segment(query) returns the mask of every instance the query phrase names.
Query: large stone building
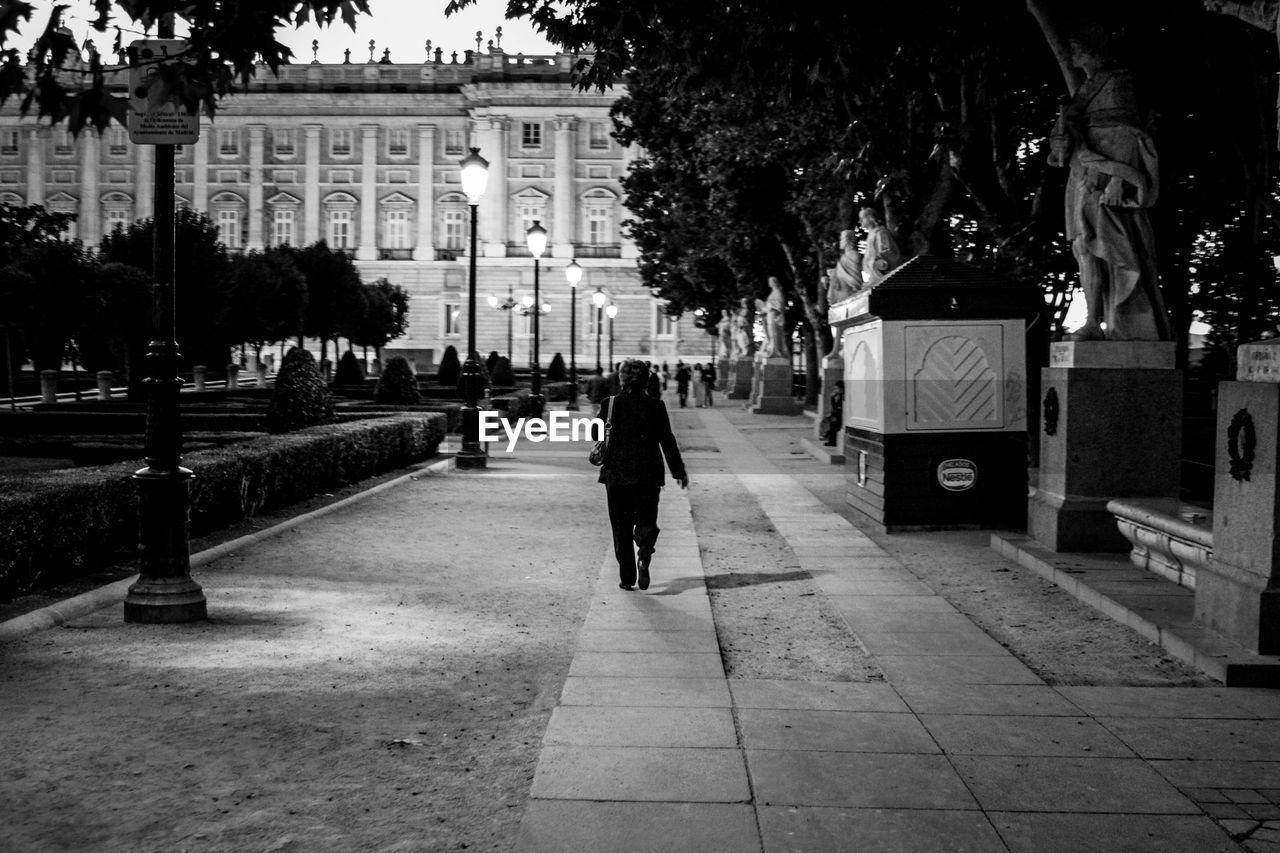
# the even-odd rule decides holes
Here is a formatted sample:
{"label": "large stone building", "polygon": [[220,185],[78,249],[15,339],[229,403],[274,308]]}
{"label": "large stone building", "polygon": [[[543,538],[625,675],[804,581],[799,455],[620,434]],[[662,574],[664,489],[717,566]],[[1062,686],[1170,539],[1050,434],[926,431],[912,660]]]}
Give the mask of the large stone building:
{"label": "large stone building", "polygon": [[[541,263],[542,300],[551,308],[541,319],[542,362],[558,351],[569,359],[570,291],[563,270],[574,257],[584,269],[577,300],[577,350],[579,367],[594,367],[597,338],[607,362],[610,320],[598,330],[590,295],[599,287],[619,307],[613,329],[615,359],[634,355],[659,361],[708,355],[711,340],[687,317],[672,321],[638,280],[635,246],[624,236],[621,179],[635,153],[612,138],[609,111],[617,93],[581,92],[571,84],[569,55],[525,57],[494,50],[446,59],[439,49],[422,65],[382,62],[286,65],[277,78],[264,70],[247,90],[223,101],[214,121],[203,119],[199,142],[177,149],[176,201],[209,213],[227,246],[236,251],[319,241],[352,252],[365,280],[385,277],[411,293],[409,333],[388,349],[409,352],[421,369],[451,344],[465,351],[470,211],[460,184],[459,161],[475,146],[490,163],[488,187],[478,209],[477,348],[507,353],[509,321],[515,365],[528,364],[532,347],[532,317],[492,308],[487,297],[532,296],[535,269],[524,234],[536,220],[548,230],[548,249]],[[104,134],[82,133],[79,138],[20,117],[11,104],[0,113],[0,204],[42,203],[53,210],[79,213],[75,235],[91,245],[115,227],[153,214],[153,147],[131,145],[126,130],[113,124]]]}

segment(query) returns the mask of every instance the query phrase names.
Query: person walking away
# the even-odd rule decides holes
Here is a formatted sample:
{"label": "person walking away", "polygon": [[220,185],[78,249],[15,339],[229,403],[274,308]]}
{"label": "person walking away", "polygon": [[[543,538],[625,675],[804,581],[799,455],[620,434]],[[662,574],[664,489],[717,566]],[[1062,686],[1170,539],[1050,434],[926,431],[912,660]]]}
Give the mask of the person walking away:
{"label": "person walking away", "polygon": [[705,398],[704,402],[707,407],[713,407],[713,393],[716,383],[716,371],[713,363],[709,362],[702,372],[702,382]]}
{"label": "person walking away", "polygon": [[661,379],[656,365],[652,365],[647,368],[649,372],[646,383],[646,393],[654,399],[662,400],[662,392]]}
{"label": "person walking away", "polygon": [[603,375],[602,368],[596,367],[587,383],[587,397],[592,406],[592,417],[598,417],[603,400],[608,396],[609,388],[609,382]]}
{"label": "person walking away", "polygon": [[680,360],[677,364],[676,375],[677,393],[680,407],[687,407],[687,401],[691,377],[691,369]]}
{"label": "person walking away", "polygon": [[824,421],[824,446],[832,447],[837,446],[839,434],[842,427],[844,392],[843,382],[839,382],[835,387],[830,399],[830,409]]}
{"label": "person walking away", "polygon": [[627,359],[619,370],[622,393],[605,400],[601,415],[610,423],[607,452],[597,481],[605,485],[609,519],[612,530],[615,557],[619,567],[619,588],[630,591],[637,585],[644,591],[650,584],[650,566],[659,532],[657,517],[661,487],[665,484],[664,457],[673,479],[686,489],[689,481],[664,403],[647,395],[645,390],[649,372],[642,361]]}
{"label": "person walking away", "polygon": [[702,407],[703,403],[702,376],[703,368],[701,363],[695,363],[692,373],[692,389],[696,407]]}
{"label": "person walking away", "polygon": [[664,393],[668,390],[670,377],[671,377],[668,362],[664,361],[661,366],[662,389]]}

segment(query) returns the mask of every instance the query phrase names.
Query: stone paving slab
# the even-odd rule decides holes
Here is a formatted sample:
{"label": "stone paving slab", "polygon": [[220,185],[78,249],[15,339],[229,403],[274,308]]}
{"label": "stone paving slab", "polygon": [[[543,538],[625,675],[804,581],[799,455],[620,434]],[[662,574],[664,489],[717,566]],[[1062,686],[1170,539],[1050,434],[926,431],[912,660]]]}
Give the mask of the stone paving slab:
{"label": "stone paving slab", "polygon": [[673,802],[748,802],[751,796],[742,752],[736,748],[613,747],[545,745],[542,749],[531,789],[531,798]]}
{"label": "stone paving slab", "polygon": [[1205,759],[1149,760],[1151,767],[1180,789],[1213,788],[1259,789],[1280,791],[1280,756],[1258,756],[1258,760],[1232,761]]}
{"label": "stone paving slab", "polygon": [[1082,756],[1133,757],[1134,752],[1098,722],[1086,717],[927,714],[919,716],[923,725],[946,753],[954,755],[1054,756]]}
{"label": "stone paving slab", "polygon": [[987,853],[1004,849],[1002,842],[987,818],[979,812],[965,811],[782,807],[769,806],[759,808],[760,828],[765,850],[771,853],[812,853],[816,851],[862,850],[878,853]]}
{"label": "stone paving slab", "polygon": [[995,813],[990,816],[1009,850],[1015,853],[1079,853],[1083,851],[1131,851],[1138,853],[1223,853],[1241,850],[1212,820],[1205,816],[1185,817],[1164,815],[1116,814],[1081,815],[1077,814],[1016,814]]}
{"label": "stone paving slab", "polygon": [[701,629],[677,630],[634,629],[626,630],[593,629],[580,631],[578,641],[578,649],[587,652],[650,652],[659,653],[702,652],[719,654],[719,645],[713,629],[706,627]]}
{"label": "stone paving slab", "polygon": [[570,667],[569,676],[601,676],[723,678],[724,674],[721,656],[717,653],[685,652],[681,653],[613,652],[582,652],[575,655]]}
{"label": "stone paving slab", "polygon": [[730,707],[733,703],[727,683],[724,678],[639,678],[631,676],[607,676],[603,677],[571,677],[566,679],[559,702],[562,706],[571,705],[676,708],[709,707]]}
{"label": "stone paving slab", "polygon": [[812,682],[769,680],[735,680],[728,682],[734,706],[740,709],[781,709],[847,711],[867,711],[905,713],[909,710],[894,688],[884,683]]}
{"label": "stone paving slab", "polygon": [[1130,717],[1126,718],[1100,718],[1100,722],[1144,758],[1161,759],[1203,759],[1248,761],[1264,757],[1280,757],[1280,727],[1270,720],[1210,719],[1178,720],[1172,725],[1152,726],[1150,721]]}
{"label": "stone paving slab", "polygon": [[679,849],[702,853],[739,853],[759,849],[755,812],[749,805],[686,803],[653,803],[534,800],[527,807],[514,848],[527,853],[670,853]]}
{"label": "stone paving slab", "polygon": [[1010,654],[996,656],[950,656],[944,658],[918,655],[876,656],[876,660],[891,683],[1031,684],[1043,684],[1042,680]]}
{"label": "stone paving slab", "polygon": [[830,806],[853,807],[933,809],[978,809],[977,803],[947,758],[940,755],[914,755],[808,751],[748,750],[746,754],[757,802],[761,805]]}
{"label": "stone paving slab", "polygon": [[[1112,686],[1064,686],[1057,689],[1062,695],[1090,715],[1098,717],[1136,717],[1144,720],[1157,717],[1172,717],[1184,720],[1199,718],[1256,718],[1256,712],[1246,704],[1251,700],[1247,691],[1225,688],[1199,688]],[[1264,691],[1271,701],[1267,703],[1280,709],[1280,696],[1274,695],[1274,691]]]}
{"label": "stone paving slab", "polygon": [[554,709],[544,737],[544,743],[563,745],[647,747],[736,747],[738,739],[732,714],[728,708],[687,707],[683,708],[627,707],[562,706]]}
{"label": "stone paving slab", "polygon": [[951,756],[950,760],[983,809],[990,811],[1076,812],[1168,814],[1200,814],[1200,809],[1140,759],[1014,756]]}
{"label": "stone paving slab", "polygon": [[1013,685],[909,683],[895,686],[897,692],[915,714],[966,714],[1012,716],[1079,716],[1083,710],[1062,695],[1060,689],[1042,685]]}
{"label": "stone paving slab", "polygon": [[749,749],[840,751],[912,754],[936,754],[941,750],[916,716],[907,713],[781,709],[738,709],[737,718],[743,746]]}
{"label": "stone paving slab", "polygon": [[989,655],[1007,654],[1007,650],[976,626],[970,625],[968,629],[957,631],[933,631],[921,630],[902,632],[863,631],[857,636],[873,655],[925,655],[935,657]]}

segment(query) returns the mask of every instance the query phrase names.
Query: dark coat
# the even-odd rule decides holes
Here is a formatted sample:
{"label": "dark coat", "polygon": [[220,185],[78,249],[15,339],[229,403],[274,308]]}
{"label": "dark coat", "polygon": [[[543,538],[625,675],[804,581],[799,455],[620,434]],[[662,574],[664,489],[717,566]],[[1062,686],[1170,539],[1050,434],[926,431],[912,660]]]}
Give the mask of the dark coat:
{"label": "dark coat", "polygon": [[663,455],[674,479],[683,480],[687,476],[664,403],[641,393],[629,393],[609,398],[602,406],[600,417],[607,421],[616,403],[616,409],[609,431],[608,451],[597,482],[609,485],[665,485]]}

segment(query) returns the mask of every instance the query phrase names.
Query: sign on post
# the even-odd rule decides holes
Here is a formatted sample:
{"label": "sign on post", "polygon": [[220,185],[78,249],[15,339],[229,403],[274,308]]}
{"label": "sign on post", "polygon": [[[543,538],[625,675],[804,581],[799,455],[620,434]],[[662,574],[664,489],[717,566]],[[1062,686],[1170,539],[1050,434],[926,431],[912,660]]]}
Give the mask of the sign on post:
{"label": "sign on post", "polygon": [[131,141],[136,144],[176,145],[195,143],[199,135],[199,116],[188,112],[186,108],[165,94],[157,71],[164,65],[184,61],[180,58],[186,47],[186,42],[179,39],[148,39],[133,41],[128,48],[130,60],[128,132]]}

